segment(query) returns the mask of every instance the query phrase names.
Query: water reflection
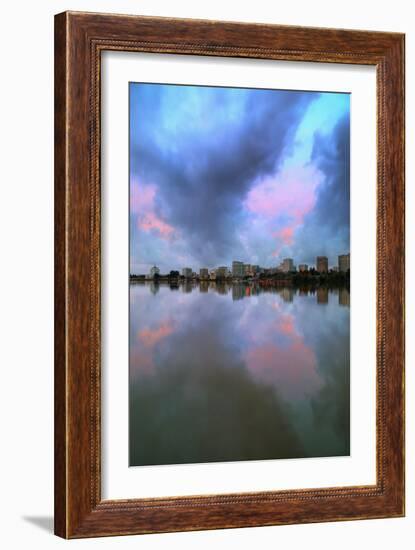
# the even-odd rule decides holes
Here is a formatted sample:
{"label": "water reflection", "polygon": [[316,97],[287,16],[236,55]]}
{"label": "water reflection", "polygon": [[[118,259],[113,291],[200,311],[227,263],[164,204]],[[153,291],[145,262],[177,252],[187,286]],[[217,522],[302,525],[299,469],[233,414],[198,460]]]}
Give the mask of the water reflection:
{"label": "water reflection", "polygon": [[328,288],[326,287],[319,287],[317,291],[317,302],[320,304],[328,304]]}
{"label": "water reflection", "polygon": [[138,465],[342,455],[349,455],[349,289],[274,287],[264,287],[257,284],[232,284],[204,281],[199,284],[189,281],[184,284],[132,284],[130,288],[130,465]]}

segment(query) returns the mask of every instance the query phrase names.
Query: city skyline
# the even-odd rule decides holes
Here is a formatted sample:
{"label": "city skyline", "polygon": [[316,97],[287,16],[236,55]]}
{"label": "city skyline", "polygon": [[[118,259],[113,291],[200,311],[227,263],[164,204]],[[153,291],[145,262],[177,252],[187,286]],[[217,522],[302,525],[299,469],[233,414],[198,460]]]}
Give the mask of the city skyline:
{"label": "city skyline", "polygon": [[[241,266],[250,266],[264,270],[274,270],[279,269],[288,271],[292,268],[297,271],[305,271],[313,269],[317,270],[319,258],[327,260],[327,264],[328,270],[335,269],[337,268],[339,271],[346,272],[350,267],[350,253],[337,255],[337,261],[336,265],[329,262],[327,257],[323,256],[317,256],[314,263],[310,264],[302,263],[295,263],[294,258],[284,258],[278,265],[264,266],[250,262],[245,262],[238,260],[232,260],[231,265],[221,266],[217,265],[207,266],[206,265],[197,267],[193,270],[193,266],[180,266],[167,269],[166,273],[173,271],[177,271],[181,273],[186,269],[198,273],[202,271],[207,271],[207,272],[227,269],[232,272],[233,264],[241,264]],[[152,270],[156,269],[159,274],[161,269],[155,264],[148,264],[149,268],[146,273],[149,271],[151,275]]]}
{"label": "city skyline", "polygon": [[153,264],[159,266],[162,272],[187,266],[207,267],[230,266],[234,258],[248,258],[252,264],[273,266],[279,264],[279,258],[301,258],[301,264],[312,264],[318,254],[337,258],[339,251],[349,250],[349,94],[145,84],[130,83],[130,273],[147,272]]}

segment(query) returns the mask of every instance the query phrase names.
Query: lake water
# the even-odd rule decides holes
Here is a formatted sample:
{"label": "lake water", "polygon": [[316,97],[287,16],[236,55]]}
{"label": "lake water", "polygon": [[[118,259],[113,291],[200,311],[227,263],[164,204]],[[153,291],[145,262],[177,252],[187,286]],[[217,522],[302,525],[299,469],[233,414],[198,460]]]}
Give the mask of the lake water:
{"label": "lake water", "polygon": [[350,300],[347,288],[303,290],[291,288],[263,288],[253,285],[186,284],[173,288],[165,284],[130,284],[130,425],[130,466],[349,455],[350,446],[349,395]]}

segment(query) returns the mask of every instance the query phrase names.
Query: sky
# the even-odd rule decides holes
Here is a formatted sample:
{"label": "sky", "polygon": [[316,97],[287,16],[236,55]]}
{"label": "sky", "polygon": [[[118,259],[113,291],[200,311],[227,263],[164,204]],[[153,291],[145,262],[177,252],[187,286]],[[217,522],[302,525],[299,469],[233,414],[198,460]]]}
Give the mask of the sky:
{"label": "sky", "polygon": [[349,252],[350,226],[349,186],[350,174],[350,95],[338,93],[130,83],[130,273],[147,273],[152,265],[157,265],[163,273],[189,266],[196,272],[203,267],[231,266],[233,259],[270,268],[276,266],[286,257],[294,258],[295,266],[303,262],[313,266],[317,255],[328,256],[330,266],[337,265],[337,255]]}

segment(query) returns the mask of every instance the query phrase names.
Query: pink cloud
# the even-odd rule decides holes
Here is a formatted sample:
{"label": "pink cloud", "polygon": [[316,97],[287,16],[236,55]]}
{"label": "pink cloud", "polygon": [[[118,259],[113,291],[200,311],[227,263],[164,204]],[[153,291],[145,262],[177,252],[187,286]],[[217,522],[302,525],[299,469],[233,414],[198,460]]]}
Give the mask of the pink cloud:
{"label": "pink cloud", "polygon": [[271,225],[280,225],[278,218],[289,220],[282,226],[271,233],[276,240],[276,249],[273,255],[277,256],[283,245],[293,244],[295,230],[303,223],[305,215],[311,211],[316,202],[316,191],[322,180],[322,173],[311,166],[288,169],[274,176],[265,178],[250,190],[244,204],[247,210],[258,217],[266,220]]}
{"label": "pink cloud", "polygon": [[167,240],[171,237],[174,232],[174,228],[170,225],[165,222],[160,218],[153,212],[149,212],[143,215],[138,221],[138,227],[145,231],[149,231],[153,230],[158,232],[160,237]]}
{"label": "pink cloud", "polygon": [[146,327],[137,332],[135,345],[131,346],[130,355],[131,372],[133,376],[143,375],[151,375],[155,368],[154,358],[153,355],[155,347],[164,339],[174,332],[175,328],[174,323],[170,321],[164,321],[157,326],[153,328]]}
{"label": "pink cloud", "polygon": [[[295,326],[294,317],[290,314],[279,313],[278,317],[275,322],[269,325],[269,331],[266,335],[266,341],[258,342],[250,347],[245,354],[245,360],[249,371],[254,379],[262,383],[274,386],[284,399],[301,399],[321,388],[322,382],[317,369],[317,361],[313,350],[305,345],[303,338],[298,332]],[[284,335],[284,344],[275,343],[275,334]]]}
{"label": "pink cloud", "polygon": [[290,335],[296,338],[298,337],[295,330],[294,324],[294,320],[293,316],[288,314],[284,315],[285,314],[280,314],[280,316],[277,322],[277,330],[282,333],[286,335]]}
{"label": "pink cloud", "polygon": [[153,184],[144,184],[134,180],[131,185],[130,200],[130,204],[131,212],[137,215],[137,227],[146,232],[153,232],[157,233],[159,237],[165,240],[170,240],[174,234],[174,227],[165,222],[155,211],[155,201],[157,193],[157,187]]}
{"label": "pink cloud", "polygon": [[284,227],[280,230],[273,233],[273,236],[280,238],[284,244],[293,244],[294,227],[287,226],[285,227]]}
{"label": "pink cloud", "polygon": [[285,245],[289,245],[293,244],[294,240],[294,234],[295,230],[302,222],[302,218],[294,221],[292,225],[288,225],[279,230],[272,233],[272,235],[276,240],[276,247],[272,254],[273,257],[278,257],[283,246]]}
{"label": "pink cloud", "polygon": [[174,330],[173,324],[169,322],[164,322],[157,327],[153,329],[147,328],[141,330],[138,334],[138,339],[140,343],[147,347],[153,348],[157,343],[171,334]]}
{"label": "pink cloud", "polygon": [[252,376],[261,383],[273,385],[280,393],[284,399],[301,399],[321,388],[322,382],[316,368],[316,359],[313,351],[300,340],[294,339],[290,346],[279,346],[272,343],[268,343],[249,350],[245,357],[247,366]]}
{"label": "pink cloud", "polygon": [[310,166],[309,167],[293,168],[271,177],[266,178],[251,189],[245,202],[245,207],[250,211],[261,216],[272,218],[282,215],[297,218],[301,217],[312,209],[315,203],[315,191],[321,181],[322,177],[321,172]]}
{"label": "pink cloud", "polygon": [[131,182],[130,201],[130,207],[132,212],[139,214],[145,212],[145,210],[154,208],[154,200],[156,193],[156,186],[151,184],[142,184],[136,181]]}

